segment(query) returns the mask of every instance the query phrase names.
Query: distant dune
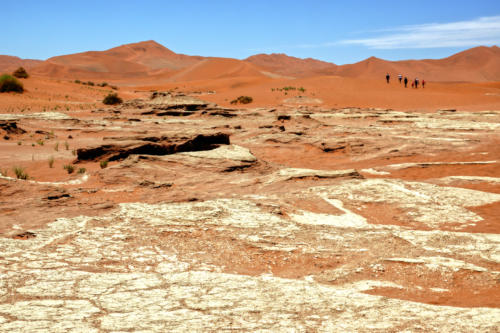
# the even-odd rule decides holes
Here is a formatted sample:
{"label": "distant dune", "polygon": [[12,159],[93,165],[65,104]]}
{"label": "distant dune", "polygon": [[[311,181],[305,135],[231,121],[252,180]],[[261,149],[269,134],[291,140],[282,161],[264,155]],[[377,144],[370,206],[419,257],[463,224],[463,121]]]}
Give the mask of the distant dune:
{"label": "distant dune", "polygon": [[419,77],[431,81],[479,82],[494,81],[500,81],[500,50],[497,46],[487,47],[481,47],[474,48],[458,53],[447,58],[435,60],[428,59],[424,60],[388,61],[373,57],[367,59],[357,63],[339,66],[337,71],[337,75],[345,77],[360,78],[382,78],[388,73],[394,76],[401,74],[410,78]]}
{"label": "distant dune", "polygon": [[25,60],[10,56],[0,56],[0,71],[10,71],[20,66],[26,66],[33,74],[46,77],[72,79],[113,80],[131,84],[157,83],[247,78],[288,78],[303,78],[329,76],[376,80],[382,80],[388,72],[395,78],[400,74],[411,79],[416,77],[435,82],[483,82],[500,81],[500,50],[497,46],[472,48],[443,59],[433,60],[429,59],[419,60],[389,61],[372,57],[357,63],[338,66],[334,64],[310,58],[304,59],[288,56],[284,54],[258,54],[243,60],[224,58],[193,56],[178,54],[152,40],[115,47],[105,51],[92,51],[49,58],[45,61],[33,60]]}
{"label": "distant dune", "polygon": [[124,45],[104,51],[92,51],[50,58],[32,71],[36,74],[53,77],[72,78],[95,79],[118,79],[125,80],[133,78],[141,78],[148,76],[168,73],[172,73],[190,66],[204,59],[203,57],[191,56],[175,53],[161,45],[153,41],[148,41],[137,43]]}
{"label": "distant dune", "polygon": [[245,59],[245,61],[260,67],[270,72],[282,75],[294,77],[306,77],[318,75],[336,75],[337,71],[337,67],[335,64],[310,58],[304,59],[288,56],[285,54],[258,54]]}
{"label": "distant dune", "polygon": [[23,67],[26,69],[30,69],[44,62],[40,60],[26,59],[22,59],[18,57],[5,55],[0,55],[0,72],[11,72],[18,68],[19,67]]}

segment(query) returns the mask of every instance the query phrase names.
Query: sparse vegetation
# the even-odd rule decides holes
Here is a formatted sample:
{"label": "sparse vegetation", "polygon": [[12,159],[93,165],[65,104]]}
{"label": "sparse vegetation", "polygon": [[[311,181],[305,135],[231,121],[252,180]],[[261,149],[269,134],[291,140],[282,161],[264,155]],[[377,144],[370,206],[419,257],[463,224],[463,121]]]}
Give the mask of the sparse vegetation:
{"label": "sparse vegetation", "polygon": [[90,81],[89,82],[88,80],[87,85],[92,86],[96,85],[95,84],[94,82]]}
{"label": "sparse vegetation", "polygon": [[10,75],[6,74],[0,76],[0,92],[15,92],[22,93],[24,90],[23,84],[20,82],[14,77]]}
{"label": "sparse vegetation", "polygon": [[69,144],[66,140],[64,143],[66,151],[67,150],[69,150]]}
{"label": "sparse vegetation", "polygon": [[26,173],[24,168],[19,166],[17,166],[13,168],[13,170],[15,174],[17,179],[27,180],[29,177],[27,173]]}
{"label": "sparse vegetation", "polygon": [[81,84],[82,82],[81,81],[77,79],[78,80],[73,81],[77,84]]}
{"label": "sparse vegetation", "polygon": [[55,152],[56,151],[59,151],[59,142],[57,142],[54,147]]}
{"label": "sparse vegetation", "polygon": [[74,167],[73,165],[69,164],[68,165],[64,165],[63,168],[64,169],[69,173],[67,174],[69,174],[73,173],[75,168]]}
{"label": "sparse vegetation", "polygon": [[303,93],[307,90],[303,87],[299,87],[299,88],[292,86],[284,86],[286,87],[278,88],[271,88],[271,91],[277,91],[281,92],[284,91],[286,95],[288,91],[298,91],[302,93]]}
{"label": "sparse vegetation", "polygon": [[27,72],[23,67],[19,67],[18,69],[14,71],[12,75],[16,77],[17,78],[28,78],[29,76]]}
{"label": "sparse vegetation", "polygon": [[121,104],[123,101],[118,95],[117,93],[109,93],[103,100],[103,104],[110,105],[112,105]]}
{"label": "sparse vegetation", "polygon": [[86,168],[79,168],[78,170],[78,174],[82,174],[86,173]]}
{"label": "sparse vegetation", "polygon": [[54,162],[54,160],[55,162],[54,157],[51,156],[48,161],[49,167],[52,168],[53,168]]}
{"label": "sparse vegetation", "polygon": [[106,160],[102,160],[101,162],[100,160],[100,165],[101,169],[103,169],[107,167],[108,165],[108,161]]}
{"label": "sparse vegetation", "polygon": [[235,99],[230,102],[232,104],[248,104],[253,102],[253,98],[249,96],[239,96],[239,97]]}
{"label": "sparse vegetation", "polygon": [[108,83],[107,82],[103,82],[99,84],[96,85],[100,87],[104,87],[108,86]]}
{"label": "sparse vegetation", "polygon": [[37,140],[37,144],[41,146],[44,146],[44,141],[42,139],[38,139],[40,140]]}

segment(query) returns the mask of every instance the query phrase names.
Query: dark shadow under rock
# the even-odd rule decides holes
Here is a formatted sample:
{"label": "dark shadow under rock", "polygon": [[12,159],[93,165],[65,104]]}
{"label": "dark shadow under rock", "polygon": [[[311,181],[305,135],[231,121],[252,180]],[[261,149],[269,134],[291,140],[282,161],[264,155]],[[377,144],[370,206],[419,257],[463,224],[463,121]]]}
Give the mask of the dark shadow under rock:
{"label": "dark shadow under rock", "polygon": [[199,134],[190,138],[169,138],[165,137],[157,138],[157,142],[152,138],[145,138],[141,140],[137,137],[135,142],[116,144],[108,144],[90,148],[81,148],[77,150],[77,159],[74,163],[85,161],[95,161],[104,160],[113,161],[122,160],[133,154],[150,155],[168,155],[183,152],[209,150],[214,149],[224,144],[230,144],[229,134],[223,133],[217,133],[213,134]]}

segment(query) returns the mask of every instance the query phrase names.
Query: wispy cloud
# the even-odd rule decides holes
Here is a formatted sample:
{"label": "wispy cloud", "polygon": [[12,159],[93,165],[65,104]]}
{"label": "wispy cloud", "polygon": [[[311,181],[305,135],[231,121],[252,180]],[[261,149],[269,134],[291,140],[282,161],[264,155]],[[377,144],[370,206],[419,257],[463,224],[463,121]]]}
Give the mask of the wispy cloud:
{"label": "wispy cloud", "polygon": [[[416,48],[464,47],[468,47],[480,45],[487,45],[500,44],[500,16],[491,16],[489,17],[483,17],[473,20],[448,23],[439,23],[405,26],[397,28],[384,30],[389,33],[387,34],[372,38],[343,40],[338,43],[342,44],[352,44],[362,45],[374,49],[393,49]],[[322,46],[330,46],[334,43],[326,43]]]}

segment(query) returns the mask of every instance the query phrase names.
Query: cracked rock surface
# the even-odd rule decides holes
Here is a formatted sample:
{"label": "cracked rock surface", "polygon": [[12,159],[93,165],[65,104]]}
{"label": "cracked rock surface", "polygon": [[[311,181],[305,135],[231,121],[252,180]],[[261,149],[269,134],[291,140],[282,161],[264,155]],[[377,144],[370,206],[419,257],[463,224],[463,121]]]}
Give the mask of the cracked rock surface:
{"label": "cracked rock surface", "polygon": [[[0,115],[27,132],[16,134],[21,143],[0,141],[0,332],[204,332],[232,330],[238,332],[496,332],[500,323],[500,180],[499,112],[482,112],[426,113],[373,109],[322,110],[316,107],[279,109],[280,121],[273,109],[231,110],[232,118],[203,112],[206,104],[198,102],[189,115],[175,116],[146,112],[140,100],[123,106],[118,117],[112,109],[89,114],[81,112]],[[132,153],[103,167],[94,161],[80,161],[85,173],[67,174],[62,166],[76,159],[71,150],[120,144],[132,138],[196,137],[197,133],[226,133],[231,141],[208,150],[173,152],[167,155]],[[11,167],[22,165],[31,178],[26,180],[16,179]],[[31,145],[40,129],[47,133],[44,145]],[[146,107],[170,108],[160,95],[154,105],[146,100]],[[56,156],[55,169],[46,164],[49,156]],[[68,147],[54,148],[57,141],[68,140]]]}

